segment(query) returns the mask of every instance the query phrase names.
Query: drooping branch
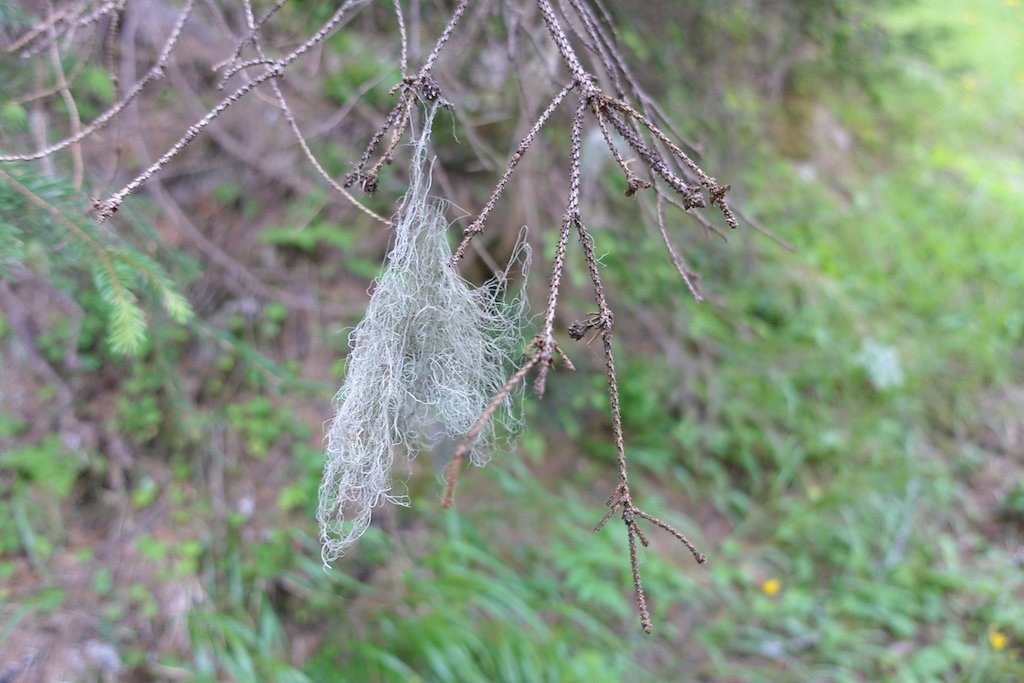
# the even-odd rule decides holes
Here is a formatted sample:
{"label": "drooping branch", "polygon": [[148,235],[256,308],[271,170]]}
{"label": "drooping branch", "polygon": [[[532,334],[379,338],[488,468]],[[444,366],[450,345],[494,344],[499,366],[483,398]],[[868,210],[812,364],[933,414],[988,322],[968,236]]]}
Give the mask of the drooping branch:
{"label": "drooping branch", "polygon": [[[572,322],[568,331],[572,339],[581,339],[589,329],[596,329],[601,336],[619,481],[608,499],[608,511],[594,529],[599,531],[616,514],[620,514],[626,529],[635,598],[643,631],[651,633],[652,624],[638,556],[637,541],[646,547],[649,541],[637,523],[642,518],[669,533],[689,549],[699,564],[707,559],[682,532],[638,507],[633,501],[624,439],[618,381],[612,343],[613,316],[603,286],[591,236],[581,215],[580,188],[582,133],[587,110],[592,111],[613,158],[626,176],[628,197],[652,186],[632,169],[619,150],[608,126],[609,122],[654,176],[661,179],[674,191],[682,208],[687,211],[710,204],[719,208],[732,228],[737,223],[724,198],[729,186],[721,185],[705,172],[647,116],[625,102],[623,82],[629,78],[595,18],[581,1],[571,0],[583,22],[589,41],[615,82],[619,98],[606,96],[580,62],[549,1],[537,0],[541,16],[572,79],[545,110],[518,147],[480,214],[467,229],[451,263],[458,263],[468,242],[481,231],[491,210],[541,126],[573,87],[581,92],[571,119],[569,157],[569,184],[568,199],[556,245],[541,331],[531,343],[532,356],[512,377],[506,387],[518,384],[535,365],[538,369],[533,385],[538,396],[543,394],[554,354],[561,353],[555,340],[554,325],[570,233],[575,230],[581,244],[598,311],[586,320]],[[692,276],[672,242],[665,226],[662,190],[657,188],[657,217],[659,228],[674,266],[697,301],[702,301]],[[472,430],[457,448],[449,470],[443,505],[450,504],[459,466],[474,437]],[[697,179],[697,185],[690,185],[673,170],[669,160],[677,162]],[[493,401],[473,430],[491,417]],[[653,137],[653,146],[643,139],[638,125]]]}

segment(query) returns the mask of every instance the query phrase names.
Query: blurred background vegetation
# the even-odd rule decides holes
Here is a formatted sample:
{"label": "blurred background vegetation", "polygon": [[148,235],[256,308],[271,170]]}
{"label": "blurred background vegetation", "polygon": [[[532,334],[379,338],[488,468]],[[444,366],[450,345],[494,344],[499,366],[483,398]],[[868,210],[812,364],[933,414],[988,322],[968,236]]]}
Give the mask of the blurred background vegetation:
{"label": "blurred background vegetation", "polygon": [[[679,281],[640,198],[622,197],[623,181],[607,158],[590,159],[584,197],[615,309],[626,438],[638,499],[692,536],[711,561],[698,568],[684,549],[655,534],[642,559],[656,631],[647,637],[638,628],[622,528],[590,533],[616,477],[599,350],[566,341],[579,370],[555,373],[544,400],[528,399],[520,449],[464,474],[456,510],[440,510],[438,469],[447,453],[421,456],[408,476],[413,508],[384,510],[355,550],[326,573],[321,567],[314,515],[324,421],[343,371],[347,340],[387,247],[388,232],[331,195],[303,164],[285,126],[256,105],[230,114],[104,229],[84,218],[92,197],[105,194],[167,146],[215,97],[196,90],[219,55],[196,22],[184,34],[188,50],[119,126],[82,146],[90,173],[78,184],[71,156],[0,166],[0,680],[114,681],[1024,681],[1024,4],[1016,0],[915,2],[651,1],[612,8],[640,79],[703,153],[703,165],[735,188],[734,202],[795,250],[748,229],[721,238],[676,214],[670,220],[709,301],[696,304]],[[437,192],[471,214],[485,199],[531,111],[558,87],[534,67],[551,52],[524,39],[510,62],[507,4],[486,3],[442,60],[438,76],[460,113],[436,125]],[[300,78],[288,80],[317,152],[335,175],[345,171],[388,107],[398,45],[388,2],[380,3],[328,41]],[[545,148],[531,153],[466,276],[486,275],[488,256],[500,263],[524,222],[541,254],[551,255],[565,190],[566,125],[552,125]],[[66,135],[67,104],[27,97],[52,75],[7,54],[0,63],[0,146],[6,154]],[[174,7],[147,0],[125,18],[115,74],[142,73],[174,16]],[[65,65],[81,117],[88,121],[117,97],[105,63],[94,54],[70,54]],[[333,10],[297,0],[282,7],[277,31],[300,36]],[[592,309],[585,272],[575,254],[565,308],[581,317]],[[405,183],[398,162],[368,205],[389,215]],[[0,5],[7,38],[18,36],[32,16],[21,7]],[[451,3],[423,4],[423,32],[434,36]],[[547,273],[539,264],[530,285],[539,303]],[[110,272],[123,274],[127,290],[111,290]]]}

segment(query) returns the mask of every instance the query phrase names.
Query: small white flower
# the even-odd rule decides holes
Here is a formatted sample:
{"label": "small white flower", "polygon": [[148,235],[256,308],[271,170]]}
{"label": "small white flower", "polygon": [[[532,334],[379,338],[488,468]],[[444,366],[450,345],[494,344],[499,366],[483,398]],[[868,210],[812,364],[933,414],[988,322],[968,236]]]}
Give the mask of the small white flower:
{"label": "small white flower", "polygon": [[869,337],[863,341],[856,360],[865,370],[869,380],[874,388],[880,391],[901,386],[905,383],[905,377],[898,350],[894,347],[879,342]]}

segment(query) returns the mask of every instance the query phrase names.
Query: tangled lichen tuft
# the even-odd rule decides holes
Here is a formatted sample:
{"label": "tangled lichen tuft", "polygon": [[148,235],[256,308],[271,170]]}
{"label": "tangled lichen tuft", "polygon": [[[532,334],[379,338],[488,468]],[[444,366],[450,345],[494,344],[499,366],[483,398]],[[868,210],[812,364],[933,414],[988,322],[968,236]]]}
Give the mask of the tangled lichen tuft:
{"label": "tangled lichen tuft", "polygon": [[[478,289],[465,281],[450,263],[452,254],[446,235],[447,224],[440,201],[430,197],[430,171],[427,152],[436,105],[429,110],[414,148],[408,189],[395,219],[394,245],[387,258],[387,268],[375,286],[365,317],[353,331],[347,374],[335,398],[337,411],[328,431],[326,461],[320,490],[318,517],[325,564],[329,564],[348,549],[367,529],[374,508],[388,502],[408,504],[406,496],[392,493],[395,456],[411,457],[445,439],[460,439],[470,430],[493,395],[502,388],[521,339],[521,323],[526,304],[524,295],[505,300],[506,276],[502,273]],[[477,465],[485,461],[496,430],[490,424],[474,442],[471,458]],[[510,263],[527,270],[530,253],[524,242]],[[509,428],[518,421],[512,410],[504,410],[501,417]]]}

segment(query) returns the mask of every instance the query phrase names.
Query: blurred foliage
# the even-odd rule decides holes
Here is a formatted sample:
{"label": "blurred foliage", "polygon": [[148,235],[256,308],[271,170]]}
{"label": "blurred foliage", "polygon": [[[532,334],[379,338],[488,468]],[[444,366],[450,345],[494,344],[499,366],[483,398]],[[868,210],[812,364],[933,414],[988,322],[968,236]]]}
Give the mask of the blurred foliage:
{"label": "blurred foliage", "polygon": [[[25,165],[0,171],[0,277],[16,282],[24,270],[43,276],[59,289],[76,294],[80,291],[82,274],[88,277],[106,308],[106,339],[113,352],[120,355],[140,353],[145,341],[147,322],[139,300],[140,295],[147,297],[174,321],[185,324],[192,316],[191,307],[165,268],[149,255],[129,242],[99,228],[82,210],[82,196],[61,179],[36,172]],[[154,240],[155,234],[139,221],[132,224],[147,238]]]}
{"label": "blurred foliage", "polygon": [[[792,254],[754,233],[729,235],[729,245],[672,215],[671,226],[710,301],[693,303],[655,236],[638,240],[649,220],[624,199],[612,201],[607,214],[633,220],[593,225],[616,315],[623,413],[638,495],[697,539],[712,561],[699,568],[656,534],[642,559],[657,631],[645,638],[636,625],[624,536],[617,524],[592,535],[614,473],[599,354],[582,343],[570,348],[581,369],[557,375],[543,404],[528,403],[529,425],[519,454],[499,455],[488,469],[466,473],[459,512],[438,510],[431,476],[413,478],[417,508],[391,511],[332,572],[322,570],[312,520],[321,463],[315,420],[294,410],[313,393],[323,406],[331,388],[298,379],[289,364],[274,361],[290,311],[279,302],[181,326],[188,310],[173,298],[196,276],[194,266],[153,255],[142,231],[129,246],[78,222],[66,183],[5,166],[11,178],[61,212],[63,221],[0,181],[0,266],[30,269],[73,296],[85,313],[79,327],[59,316],[37,339],[42,355],[59,364],[72,343],[84,371],[114,375],[109,426],[162,466],[128,473],[132,510],[164,510],[179,528],[173,540],[141,530],[134,546],[163,582],[192,580],[202,587],[187,616],[187,651],[150,653],[116,625],[129,618],[151,624],[159,608],[145,586],[120,587],[85,554],[102,624],[130,666],[199,681],[864,681],[1011,681],[1024,679],[1024,589],[1020,551],[1024,501],[1020,437],[1024,379],[1024,240],[1024,6],[1010,0],[983,6],[959,0],[924,3],[672,3],[664,0],[621,19],[624,41],[653,65],[646,77],[665,85],[662,105],[700,123],[687,127],[718,160],[711,167],[743,192],[743,210],[798,247]],[[46,576],[65,538],[62,512],[85,507],[107,460],[35,431],[21,416],[0,414],[0,578],[15,572],[22,557]],[[368,279],[378,267],[307,198],[286,209],[292,220],[263,230],[259,242],[277,255],[338,261]],[[341,102],[393,65],[351,35],[331,42],[332,51],[363,54],[331,75],[323,96]],[[58,610],[67,596],[50,584],[14,605],[0,588],[0,645],[31,616]],[[81,98],[106,102],[108,84],[86,73]],[[167,310],[141,335],[141,300]],[[139,354],[129,366],[118,365],[100,341]],[[592,308],[581,279],[569,305],[582,313]],[[24,125],[23,111],[0,106],[4,127]],[[180,388],[190,371],[200,379],[195,403]],[[659,18],[656,45],[642,27]],[[13,343],[1,320],[0,343]],[[607,185],[621,187],[609,164]]]}

